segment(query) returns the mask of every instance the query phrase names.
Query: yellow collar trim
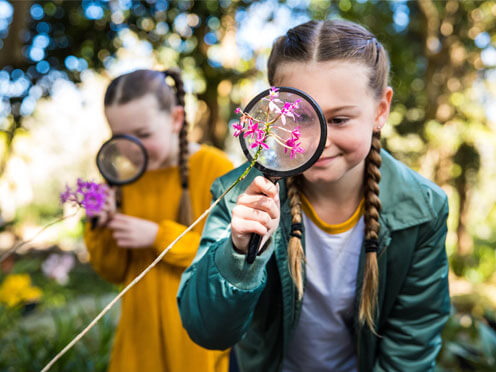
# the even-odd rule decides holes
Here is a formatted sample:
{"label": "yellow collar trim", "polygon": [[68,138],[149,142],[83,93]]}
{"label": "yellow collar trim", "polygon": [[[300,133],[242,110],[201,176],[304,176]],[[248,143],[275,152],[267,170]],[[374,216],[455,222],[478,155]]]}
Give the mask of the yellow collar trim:
{"label": "yellow collar trim", "polygon": [[310,203],[303,193],[300,193],[300,197],[302,202],[302,207],[303,211],[311,220],[315,225],[325,232],[331,234],[338,234],[343,233],[351,229],[358,223],[364,212],[364,199],[361,200],[357,208],[351,217],[347,220],[341,223],[337,224],[329,224],[325,222],[318,216]]}

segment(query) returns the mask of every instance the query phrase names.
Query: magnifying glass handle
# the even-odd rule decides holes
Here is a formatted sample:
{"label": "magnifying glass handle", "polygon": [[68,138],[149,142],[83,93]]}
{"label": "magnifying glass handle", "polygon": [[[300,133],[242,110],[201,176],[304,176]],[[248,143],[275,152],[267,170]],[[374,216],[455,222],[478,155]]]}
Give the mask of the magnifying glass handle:
{"label": "magnifying glass handle", "polygon": [[252,232],[248,246],[248,252],[246,257],[246,261],[249,265],[253,263],[255,259],[261,243],[263,237],[262,236]]}
{"label": "magnifying glass handle", "polygon": [[[263,236],[259,235],[255,233],[251,233],[250,240],[248,246],[248,252],[246,257],[246,261],[249,265],[253,263],[260,248],[261,243]],[[265,174],[264,173],[264,177],[272,182],[272,183],[277,184],[277,182],[282,178],[280,177],[271,177]]]}

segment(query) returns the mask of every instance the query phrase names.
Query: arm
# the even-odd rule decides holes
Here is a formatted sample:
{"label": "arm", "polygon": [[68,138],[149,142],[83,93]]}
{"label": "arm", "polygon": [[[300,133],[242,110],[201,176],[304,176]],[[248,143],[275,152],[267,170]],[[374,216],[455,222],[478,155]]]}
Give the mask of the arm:
{"label": "arm", "polygon": [[[164,257],[163,261],[169,264],[180,267],[184,269],[190,265],[198,250],[201,235],[193,230],[188,233],[172,247]],[[158,255],[188,227],[171,220],[165,220],[160,222],[157,234],[153,246]]]}
{"label": "arm", "polygon": [[446,199],[437,214],[438,218],[419,230],[420,238],[407,277],[394,306],[387,320],[379,342],[377,357],[374,368],[374,372],[390,371],[434,371],[436,357],[441,347],[441,331],[448,318],[450,310],[448,279],[448,263],[445,248],[445,242],[447,231],[446,221],[448,214],[448,204]]}
{"label": "arm", "polygon": [[[203,152],[203,156],[195,158],[192,162],[192,175],[190,195],[192,201],[196,201],[198,216],[210,206],[211,198],[210,187],[217,178],[230,171],[233,167],[231,161],[227,158],[225,154],[216,149],[210,149]],[[201,221],[192,231],[188,233],[164,256],[163,261],[171,265],[177,266],[183,269],[189,266],[197,253],[200,242],[202,230],[205,222]],[[160,222],[157,234],[153,245],[158,255],[182,233],[187,227],[173,220],[165,220]]]}
{"label": "arm", "polygon": [[[183,325],[193,341],[204,347],[211,349],[224,349],[233,345],[242,338],[249,325],[259,297],[265,286],[266,280],[266,272],[265,267],[273,251],[271,246],[257,257],[252,265],[247,265],[245,261],[245,255],[236,253],[233,248],[231,240],[230,227],[231,217],[224,198],[214,209],[208,217],[198,252],[195,262],[184,272],[178,294],[178,304]],[[211,188],[215,200],[225,188],[221,187],[221,183],[218,179]]]}
{"label": "arm", "polygon": [[89,223],[85,224],[84,239],[89,255],[90,262],[95,271],[102,277],[107,280],[116,284],[120,284],[124,281],[128,265],[128,249],[119,248],[112,236],[112,231],[103,227],[98,227],[92,230]]}

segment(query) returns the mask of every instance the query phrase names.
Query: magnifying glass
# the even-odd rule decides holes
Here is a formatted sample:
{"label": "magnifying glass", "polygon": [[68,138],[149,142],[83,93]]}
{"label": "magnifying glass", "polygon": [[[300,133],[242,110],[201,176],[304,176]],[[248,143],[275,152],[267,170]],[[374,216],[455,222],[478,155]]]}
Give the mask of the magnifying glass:
{"label": "magnifying glass", "polygon": [[[261,171],[265,177],[275,183],[282,178],[300,174],[312,166],[320,157],[325,146],[327,135],[327,126],[324,114],[316,102],[307,94],[297,89],[288,87],[273,87],[262,92],[249,102],[242,114],[243,134],[239,136],[242,149],[250,164],[256,158],[255,167]],[[262,239],[260,235],[253,233],[250,238],[246,260],[250,264],[254,262],[257,253]]]}
{"label": "magnifying glass", "polygon": [[[97,166],[102,176],[109,186],[120,186],[132,183],[141,177],[147,168],[148,160],[148,155],[146,150],[142,143],[134,136],[123,134],[119,134],[112,137],[103,144],[97,154],[96,159]],[[91,218],[91,227],[94,228],[98,221],[98,217]],[[120,202],[119,197],[116,201],[118,208]]]}

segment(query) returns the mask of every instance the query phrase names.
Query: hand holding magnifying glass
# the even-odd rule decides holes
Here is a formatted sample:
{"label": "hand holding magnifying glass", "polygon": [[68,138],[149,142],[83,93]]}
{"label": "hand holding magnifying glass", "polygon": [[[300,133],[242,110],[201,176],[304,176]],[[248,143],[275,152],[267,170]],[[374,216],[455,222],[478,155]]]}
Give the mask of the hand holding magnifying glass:
{"label": "hand holding magnifying glass", "polygon": [[[240,123],[234,126],[244,153],[250,163],[255,161],[254,166],[260,170],[268,180],[275,184],[281,178],[293,176],[300,174],[313,165],[320,157],[324,148],[327,136],[327,126],[324,115],[316,102],[304,92],[293,88],[285,87],[267,89],[254,98],[246,107],[244,111],[238,110],[241,115]],[[260,180],[255,179],[238,201],[237,209],[232,216],[245,216],[243,221],[246,228],[252,231],[267,231],[266,235],[272,233],[278,220],[278,215],[275,204],[279,207],[275,192],[276,187]],[[264,236],[253,232],[250,238],[247,251],[247,263],[253,263],[258,252]],[[240,242],[247,240],[240,235],[233,239]],[[238,231],[244,230],[242,226]],[[237,226],[233,229],[237,232]]]}
{"label": "hand holding magnifying glass", "polygon": [[[110,187],[126,185],[134,182],[141,177],[146,170],[148,162],[148,156],[146,150],[140,141],[136,137],[124,134],[114,135],[114,136],[103,144],[98,153],[96,159],[97,166],[102,176]],[[118,189],[109,191],[110,194],[107,203],[100,215],[100,222],[98,216],[91,218],[91,228],[93,229],[98,225],[108,220],[113,211],[120,207],[120,194]]]}

